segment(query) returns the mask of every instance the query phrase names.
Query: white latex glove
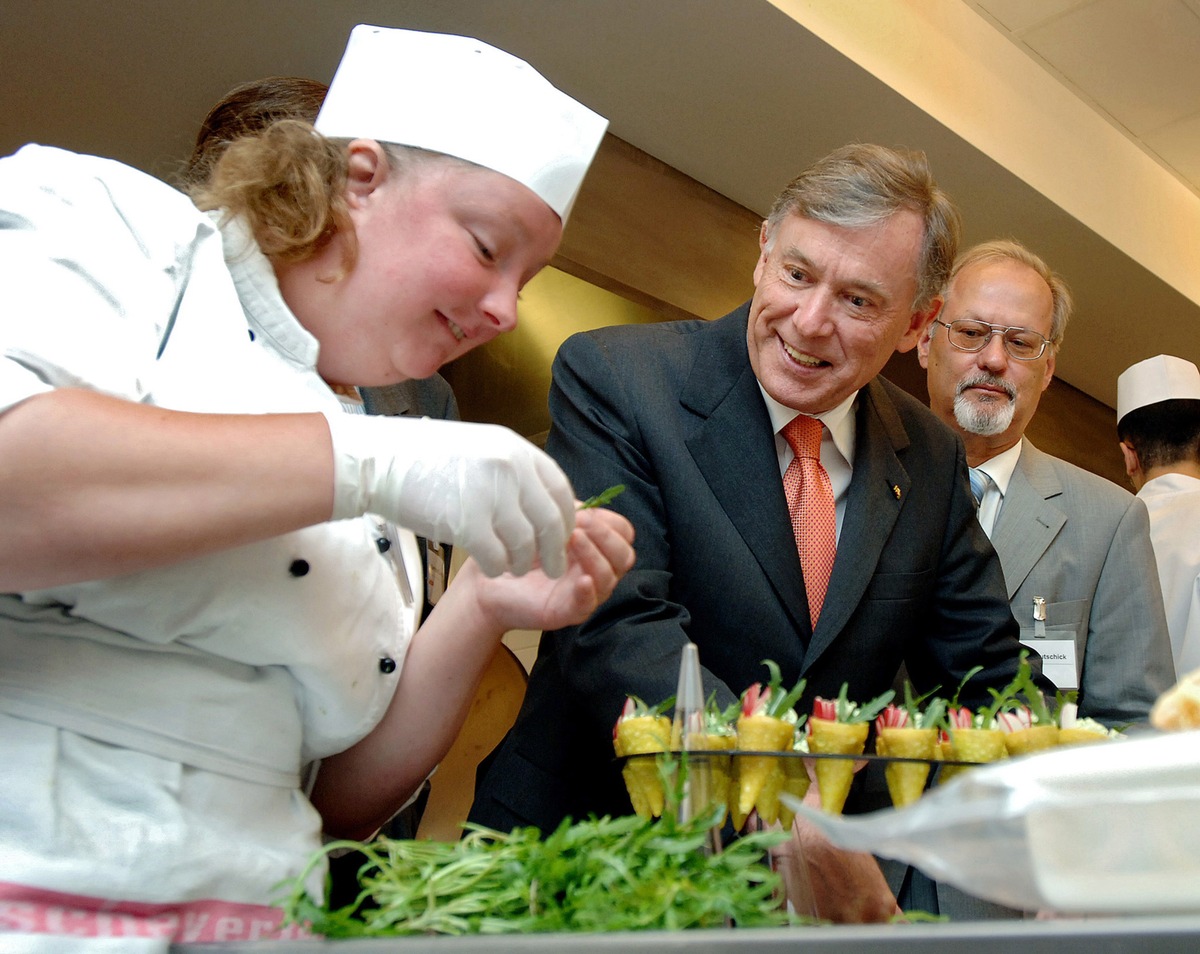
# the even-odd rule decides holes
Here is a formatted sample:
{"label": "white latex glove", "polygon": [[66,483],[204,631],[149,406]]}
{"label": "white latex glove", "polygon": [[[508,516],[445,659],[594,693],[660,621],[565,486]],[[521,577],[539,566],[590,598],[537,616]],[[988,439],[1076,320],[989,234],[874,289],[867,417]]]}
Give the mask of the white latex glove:
{"label": "white latex glove", "polygon": [[335,470],[334,520],[375,513],[432,540],[465,548],[490,577],[507,571],[520,575],[532,569],[537,555],[547,576],[560,577],[566,568],[565,545],[574,525],[575,503],[570,482],[550,457],[506,427],[421,418],[365,416],[326,412],[333,445]]}

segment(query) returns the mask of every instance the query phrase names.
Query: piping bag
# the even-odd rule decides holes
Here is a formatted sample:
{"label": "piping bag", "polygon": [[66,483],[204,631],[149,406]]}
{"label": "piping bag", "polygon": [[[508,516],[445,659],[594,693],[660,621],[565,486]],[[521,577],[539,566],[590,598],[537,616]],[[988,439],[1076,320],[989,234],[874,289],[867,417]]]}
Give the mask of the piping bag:
{"label": "piping bag", "polygon": [[1162,734],[1148,732],[1103,744],[1061,748],[969,769],[907,807],[839,818],[811,808],[785,792],[780,801],[818,827],[836,846],[909,863],[931,877],[987,899],[1018,908],[1047,910],[1067,914],[1121,914],[1200,912],[1200,758],[1200,731]]}
{"label": "piping bag", "polygon": [[[703,687],[697,645],[689,641],[684,647],[681,656],[672,730],[672,748],[687,753],[706,749]],[[678,811],[679,821],[685,822],[705,810],[710,801],[711,774],[705,758],[692,759],[685,755],[687,770]]]}

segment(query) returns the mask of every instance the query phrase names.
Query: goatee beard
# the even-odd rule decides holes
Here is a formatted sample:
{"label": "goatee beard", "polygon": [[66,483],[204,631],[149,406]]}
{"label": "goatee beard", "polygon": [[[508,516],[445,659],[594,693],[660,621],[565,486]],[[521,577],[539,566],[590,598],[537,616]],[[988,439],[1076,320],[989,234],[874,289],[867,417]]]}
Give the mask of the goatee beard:
{"label": "goatee beard", "polygon": [[[959,426],[966,432],[980,436],[993,436],[1004,432],[1010,427],[1015,413],[1015,390],[1008,382],[985,373],[978,373],[960,381],[956,389],[954,404],[954,416]],[[965,391],[980,384],[1001,389],[1008,397],[1008,401],[1001,401],[998,395],[989,401],[980,402],[967,396]]]}

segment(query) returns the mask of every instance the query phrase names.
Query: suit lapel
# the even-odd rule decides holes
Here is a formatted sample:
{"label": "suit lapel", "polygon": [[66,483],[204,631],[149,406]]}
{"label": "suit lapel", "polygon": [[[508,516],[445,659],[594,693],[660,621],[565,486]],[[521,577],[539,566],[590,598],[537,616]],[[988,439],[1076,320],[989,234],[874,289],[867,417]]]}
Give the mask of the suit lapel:
{"label": "suit lapel", "polygon": [[724,512],[771,583],[798,634],[807,641],[810,626],[797,553],[789,521],[770,420],[748,358],[745,334],[748,306],[712,324],[681,394],[681,405],[698,419],[685,442],[698,468]]}
{"label": "suit lapel", "polygon": [[1011,479],[993,531],[993,544],[1000,558],[1010,600],[1066,523],[1066,514],[1051,501],[1063,492],[1061,484],[1042,453],[1026,440]]}
{"label": "suit lapel", "polygon": [[896,454],[909,445],[908,433],[883,386],[876,378],[860,391],[856,413],[856,444],[852,478],[848,493],[843,524],[828,592],[815,633],[805,657],[805,670],[835,640],[859,605],[874,575],[884,546],[894,527],[907,498],[912,480]]}

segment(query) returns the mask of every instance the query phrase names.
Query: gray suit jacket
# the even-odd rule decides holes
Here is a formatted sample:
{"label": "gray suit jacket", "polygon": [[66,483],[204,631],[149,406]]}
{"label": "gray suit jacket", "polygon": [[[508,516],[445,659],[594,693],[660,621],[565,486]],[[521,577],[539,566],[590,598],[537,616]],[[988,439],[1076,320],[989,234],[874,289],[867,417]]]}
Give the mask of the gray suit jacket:
{"label": "gray suit jacket", "polygon": [[992,532],[992,542],[1000,557],[1011,606],[1025,637],[1033,634],[1032,598],[1039,595],[1047,600],[1047,637],[1073,634],[1080,671],[1079,713],[1112,725],[1145,721],[1155,699],[1176,681],[1146,506],[1126,490],[1109,481],[1040,451],[1026,439]]}
{"label": "gray suit jacket", "polygon": [[[1032,598],[1039,595],[1047,599],[1047,638],[1074,637],[1080,674],[1079,713],[1112,725],[1144,721],[1155,698],[1174,683],[1175,676],[1146,508],[1136,497],[1109,481],[1041,451],[1025,440],[993,530],[992,540],[1001,560],[1011,607],[1026,639],[1033,631]],[[938,912],[955,920],[1021,918],[1023,912],[977,898],[914,872],[909,874],[913,893],[901,892],[902,905]],[[890,862],[881,864],[894,890],[898,889],[904,868]]]}

